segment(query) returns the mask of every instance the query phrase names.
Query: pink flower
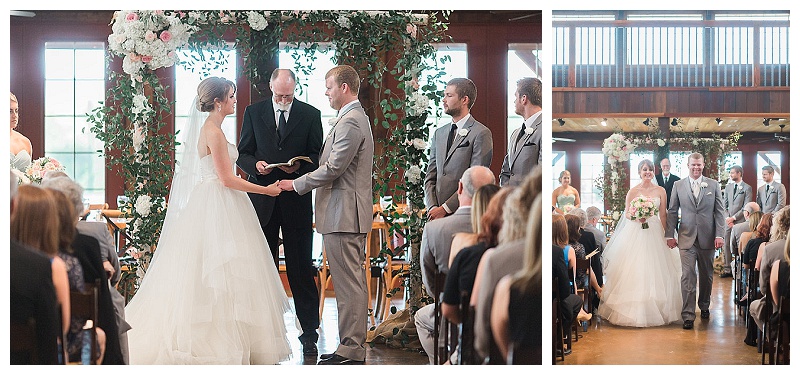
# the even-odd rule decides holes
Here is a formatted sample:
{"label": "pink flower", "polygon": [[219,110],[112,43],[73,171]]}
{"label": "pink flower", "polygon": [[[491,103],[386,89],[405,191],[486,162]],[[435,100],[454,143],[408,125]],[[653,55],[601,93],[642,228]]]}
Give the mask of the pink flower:
{"label": "pink flower", "polygon": [[126,21],[130,21],[129,22],[138,20],[139,19],[138,14],[134,13],[128,13],[126,16]]}
{"label": "pink flower", "polygon": [[173,51],[171,51],[167,53],[167,57],[170,58],[174,58],[175,56],[175,52]]}
{"label": "pink flower", "polygon": [[413,37],[415,37],[417,32],[417,26],[413,24],[408,24],[406,29],[407,33]]}
{"label": "pink flower", "polygon": [[172,36],[172,34],[167,30],[163,31],[162,31],[159,37],[164,42],[168,42],[171,40]]}
{"label": "pink flower", "polygon": [[162,10],[155,10],[154,13],[159,15],[163,15],[164,13],[164,11]]}
{"label": "pink flower", "polygon": [[155,40],[156,38],[156,34],[152,31],[148,30],[145,34],[145,40],[149,42],[151,42]]}
{"label": "pink flower", "polygon": [[148,63],[152,61],[152,57],[150,56],[143,55],[142,57],[141,55],[141,61],[145,63]]}
{"label": "pink flower", "polygon": [[129,59],[133,62],[137,62],[141,60],[141,56],[137,54],[133,53],[129,53],[128,55]]}

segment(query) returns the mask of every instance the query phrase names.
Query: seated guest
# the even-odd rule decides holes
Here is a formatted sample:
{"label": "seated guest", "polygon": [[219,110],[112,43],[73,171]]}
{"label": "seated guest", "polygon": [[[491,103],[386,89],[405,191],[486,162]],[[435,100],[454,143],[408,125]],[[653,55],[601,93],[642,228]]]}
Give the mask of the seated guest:
{"label": "seated guest", "polygon": [[738,249],[740,255],[746,241],[742,241],[741,238],[742,233],[747,232],[750,226],[749,221],[749,216],[757,212],[761,214],[760,208],[756,202],[749,202],[744,205],[742,210],[745,222],[734,224],[731,230],[731,249]]}
{"label": "seated guest", "polygon": [[[527,233],[524,251],[524,265],[522,270],[513,275],[506,276],[500,280],[495,290],[490,317],[493,336],[500,352],[508,364],[521,364],[542,365],[542,264],[541,247],[542,249],[541,197],[537,197],[531,208],[527,225]],[[513,353],[513,359],[508,355]]]}
{"label": "seated guest", "polygon": [[[759,224],[764,213],[757,211],[751,214],[748,219],[746,223],[748,226],[745,232],[742,232],[738,240],[739,246],[738,250],[739,256],[744,256],[745,249],[747,244],[758,227]],[[743,268],[749,268],[748,263],[756,258],[749,258],[746,260],[742,259]],[[744,267],[746,265],[748,266]]]}
{"label": "seated guest", "polygon": [[[784,259],[773,262],[770,278],[770,289],[774,304],[778,306],[781,297],[788,298],[790,297],[789,289],[790,243],[790,235],[787,234],[786,242],[784,248]],[[777,308],[774,315],[778,313]]]}
{"label": "seated guest", "polygon": [[[590,251],[587,251],[585,246],[580,240],[582,236],[580,228],[580,218],[572,214],[567,214],[565,217],[568,227],[569,241],[569,245],[575,250],[575,256],[579,259],[585,259]],[[585,269],[580,269],[576,270],[576,288],[581,289],[585,289],[591,287],[599,296],[602,292],[602,287],[601,289],[592,268],[590,266],[588,274]],[[595,244],[592,237],[591,245]]]}
{"label": "seated guest", "polygon": [[[70,292],[87,292],[83,269],[79,260],[74,255],[71,245],[75,235],[75,219],[77,215],[72,204],[68,200],[64,194],[56,190],[51,190],[56,202],[56,214],[59,219],[59,256],[66,265]],[[65,346],[69,362],[80,362],[83,345],[83,328],[87,321],[86,317],[71,316],[66,338],[67,342]],[[106,335],[101,328],[95,327],[97,339],[98,357],[92,359],[92,363],[101,364],[105,348]]]}
{"label": "seated guest", "polygon": [[[465,248],[459,252],[453,261],[445,281],[444,294],[442,301],[442,315],[453,323],[460,323],[459,306],[461,293],[466,292],[471,296],[475,279],[475,275],[480,259],[487,249],[497,246],[498,242],[497,236],[502,225],[502,210],[506,199],[513,189],[509,188],[503,188],[491,198],[488,207],[482,216],[480,226],[481,230],[476,244]],[[475,196],[479,196],[482,190],[494,190],[492,185],[485,185],[478,190]]]}
{"label": "seated guest", "polygon": [[65,334],[69,328],[70,318],[69,284],[66,265],[62,259],[58,257],[59,249],[59,218],[51,213],[56,212],[56,202],[53,194],[46,190],[32,185],[23,185],[19,187],[14,206],[14,213],[11,218],[10,233],[12,240],[36,250],[47,256],[50,261],[53,284],[60,310],[61,318],[61,334]]}
{"label": "seated guest", "polygon": [[600,253],[601,255],[607,243],[607,237],[605,233],[601,230],[597,228],[598,223],[602,217],[602,213],[596,206],[591,206],[586,209],[587,223],[583,229],[593,234],[596,242],[600,248]]}
{"label": "seated guest", "polygon": [[[35,325],[35,357],[25,353],[17,353],[12,350],[10,354],[10,364],[19,365],[59,364],[58,340],[61,334],[57,300],[53,282],[50,258],[36,250],[22,244],[12,238],[10,242],[9,255],[9,292],[10,296],[9,313],[11,322],[24,324],[32,319]],[[16,208],[15,200],[18,187],[16,174],[10,173],[10,197],[11,203],[10,208],[11,216],[14,217]],[[24,338],[15,336],[15,332],[11,330],[10,337],[11,342],[19,342]],[[43,228],[39,233],[44,237],[47,230]]]}
{"label": "seated guest", "polygon": [[449,264],[451,264],[458,253],[464,248],[477,244],[479,235],[482,233],[481,222],[481,218],[485,211],[491,199],[501,188],[494,184],[489,184],[481,187],[477,190],[473,198],[471,213],[471,228],[472,232],[464,232],[456,233],[453,239],[450,252]]}
{"label": "seated guest", "polygon": [[587,255],[595,251],[598,251],[597,256],[592,256],[590,259],[590,265],[592,273],[593,284],[598,292],[595,296],[593,303],[594,308],[595,307],[599,306],[599,297],[602,291],[603,281],[603,277],[602,264],[600,260],[600,256],[602,249],[596,238],[594,233],[592,233],[587,230],[589,223],[587,214],[582,208],[575,208],[568,214],[576,216],[580,219],[579,224],[579,230],[580,236],[577,241],[583,245]]}
{"label": "seated guest", "polygon": [[470,303],[475,309],[474,346],[477,363],[504,364],[506,359],[501,356],[492,336],[490,322],[491,307],[495,288],[500,279],[505,276],[519,271],[522,267],[524,238],[526,234],[525,228],[533,201],[540,195],[542,186],[541,167],[537,166],[508,197],[503,208],[502,220],[503,224],[498,235],[498,246],[485,252],[479,263]]}
{"label": "seated guest", "polygon": [[[117,314],[112,301],[110,287],[108,281],[108,274],[103,264],[104,257],[101,255],[100,244],[94,237],[86,235],[74,230],[71,245],[75,256],[79,261],[83,271],[85,283],[92,284],[97,280],[101,281],[98,293],[98,321],[94,324],[104,331],[106,338],[105,349],[101,364],[125,364],[120,347],[119,330],[117,323]],[[83,190],[81,186],[66,176],[51,177],[48,173],[43,180],[42,186],[63,193],[68,198],[74,213],[73,219],[69,224],[75,229],[79,219],[77,212],[83,212]]]}
{"label": "seated guest", "polygon": [[[742,253],[743,268],[749,268],[749,263],[755,261],[758,255],[758,251],[762,244],[770,241],[770,233],[772,225],[772,214],[770,213],[760,215],[750,215],[754,222],[759,216],[761,217],[755,228],[747,240]],[[744,233],[741,239],[745,239]]]}
{"label": "seated guest", "polygon": [[[564,311],[565,317],[563,321],[565,333],[572,324],[572,320],[576,318],[580,321],[587,321],[592,318],[592,314],[586,312],[583,308],[583,301],[577,294],[577,287],[573,281],[576,277],[576,254],[574,249],[569,244],[569,231],[567,222],[564,215],[558,214],[553,214],[551,231],[552,233],[552,244],[559,249],[558,259],[564,262],[567,272],[567,277],[564,281],[568,283],[569,291],[569,295],[574,295],[575,297],[569,297],[575,304],[562,305],[562,311]],[[566,319],[566,312],[572,311],[571,319]],[[562,299],[567,300],[568,294],[562,293]]]}
{"label": "seated guest", "polygon": [[[755,265],[759,273],[759,290],[766,291],[770,286],[770,278],[773,264],[777,260],[784,260],[784,249],[789,231],[789,206],[787,205],[775,213],[773,217],[769,243],[761,245],[757,257]],[[763,306],[763,302],[770,303],[774,301],[764,301],[764,296],[762,299],[751,303],[750,310],[751,314],[759,326],[763,325],[760,315],[760,309],[759,305]],[[777,306],[772,307],[774,312]]]}

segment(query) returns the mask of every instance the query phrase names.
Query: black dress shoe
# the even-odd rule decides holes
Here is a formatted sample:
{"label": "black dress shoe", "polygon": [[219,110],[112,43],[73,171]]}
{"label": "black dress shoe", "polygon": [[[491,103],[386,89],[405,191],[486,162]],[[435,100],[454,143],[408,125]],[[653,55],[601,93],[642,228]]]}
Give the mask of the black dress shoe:
{"label": "black dress shoe", "polygon": [[322,360],[328,359],[331,358],[337,354],[334,353],[330,353],[326,354],[322,354],[318,357]]}
{"label": "black dress shoe", "polygon": [[721,274],[720,273],[720,278],[729,278],[733,276],[731,272],[725,272]]}
{"label": "black dress shoe", "polygon": [[365,361],[360,361],[344,357],[337,354],[333,354],[333,356],[329,358],[321,360],[316,364],[320,365],[363,365]]}
{"label": "black dress shoe", "polygon": [[693,329],[693,320],[684,320],[683,325],[683,329],[684,329],[688,330]]}
{"label": "black dress shoe", "polygon": [[701,310],[701,318],[704,319],[708,319],[710,317],[710,313],[709,310]]}
{"label": "black dress shoe", "polygon": [[301,340],[302,347],[302,351],[304,356],[316,356],[318,353],[316,342],[309,340]]}
{"label": "black dress shoe", "polygon": [[744,343],[749,346],[755,347],[757,346],[757,342],[754,340],[750,340],[746,339],[745,338]]}

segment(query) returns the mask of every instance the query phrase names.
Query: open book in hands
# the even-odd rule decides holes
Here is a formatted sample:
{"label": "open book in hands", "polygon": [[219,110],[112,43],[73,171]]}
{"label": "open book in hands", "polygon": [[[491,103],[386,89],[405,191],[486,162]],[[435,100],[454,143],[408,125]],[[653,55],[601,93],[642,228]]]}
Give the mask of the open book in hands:
{"label": "open book in hands", "polygon": [[305,161],[309,163],[312,163],[312,161],[309,157],[305,156],[297,156],[284,163],[280,163],[270,164],[265,167],[268,168],[275,168],[283,166],[286,167],[290,167],[297,162],[301,161]]}

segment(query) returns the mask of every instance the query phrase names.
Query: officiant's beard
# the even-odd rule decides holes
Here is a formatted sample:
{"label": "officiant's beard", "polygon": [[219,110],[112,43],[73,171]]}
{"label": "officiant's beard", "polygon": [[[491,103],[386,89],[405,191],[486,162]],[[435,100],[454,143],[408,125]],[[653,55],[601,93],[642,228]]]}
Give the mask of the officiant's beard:
{"label": "officiant's beard", "polygon": [[277,109],[285,111],[288,111],[289,107],[289,106],[291,103],[292,102],[286,103],[276,103],[278,102],[274,103],[277,105]]}

